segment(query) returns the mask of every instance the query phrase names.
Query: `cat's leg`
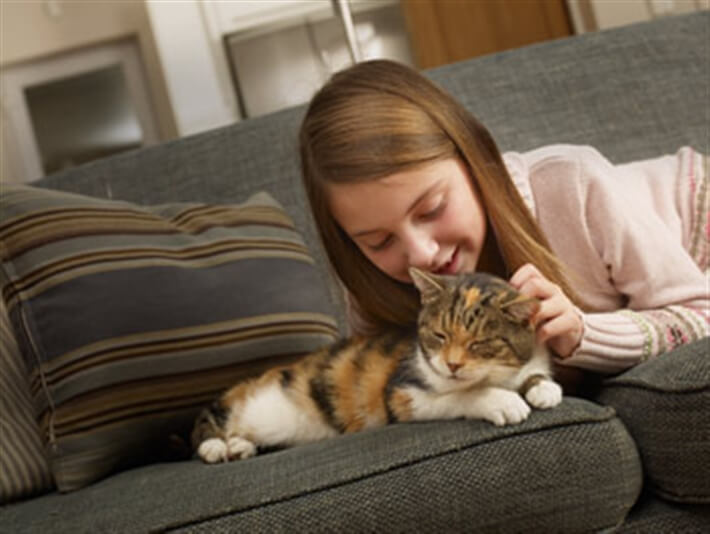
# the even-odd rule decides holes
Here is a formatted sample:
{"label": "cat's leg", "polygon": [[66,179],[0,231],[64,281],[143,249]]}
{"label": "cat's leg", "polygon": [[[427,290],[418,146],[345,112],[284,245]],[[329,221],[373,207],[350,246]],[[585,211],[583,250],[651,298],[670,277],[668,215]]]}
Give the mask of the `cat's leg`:
{"label": "cat's leg", "polygon": [[518,424],[527,419],[531,412],[530,408],[523,398],[517,393],[512,391],[496,388],[485,388],[485,390],[478,392],[470,398],[469,413],[468,417],[482,418],[491,422],[497,426],[504,426],[510,424]]}
{"label": "cat's leg", "polygon": [[542,409],[548,409],[556,406],[561,403],[563,394],[561,386],[552,380],[550,370],[550,358],[548,349],[543,345],[537,345],[535,349],[533,357],[524,367],[516,379],[516,383],[512,386],[517,389],[522,396],[535,408]]}
{"label": "cat's leg", "polygon": [[[450,419],[461,417],[486,420],[497,426],[522,423],[531,413],[530,407],[518,393],[507,389],[488,387],[465,391],[459,391],[442,394],[433,393],[412,388],[403,393],[408,397],[407,413],[395,407],[395,411],[399,411],[406,417],[417,420]],[[398,395],[393,398],[400,398],[404,395]]]}
{"label": "cat's leg", "polygon": [[560,404],[562,400],[562,387],[548,377],[544,375],[537,374],[527,378],[520,390],[530,405],[539,409],[548,409],[556,406]]}

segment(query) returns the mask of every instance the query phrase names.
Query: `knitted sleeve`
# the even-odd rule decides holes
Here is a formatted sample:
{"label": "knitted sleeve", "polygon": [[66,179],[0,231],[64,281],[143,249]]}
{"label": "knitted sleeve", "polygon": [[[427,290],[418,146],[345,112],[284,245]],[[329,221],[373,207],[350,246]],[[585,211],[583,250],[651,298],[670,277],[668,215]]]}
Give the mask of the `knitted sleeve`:
{"label": "knitted sleeve", "polygon": [[617,166],[612,165],[597,152],[589,154],[581,166],[583,187],[580,208],[584,210],[585,232],[607,269],[610,281],[627,302],[622,310],[600,313],[583,313],[584,333],[580,346],[570,357],[558,363],[606,373],[618,372],[681,345],[710,335],[710,277],[708,273],[710,218],[708,190],[707,159],[687,147],[672,156]]}

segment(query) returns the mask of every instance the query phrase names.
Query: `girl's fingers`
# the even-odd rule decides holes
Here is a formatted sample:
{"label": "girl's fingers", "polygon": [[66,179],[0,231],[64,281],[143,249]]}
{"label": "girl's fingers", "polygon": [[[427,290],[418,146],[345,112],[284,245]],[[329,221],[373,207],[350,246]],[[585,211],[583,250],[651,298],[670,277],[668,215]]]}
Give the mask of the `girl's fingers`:
{"label": "girl's fingers", "polygon": [[541,300],[544,300],[561,294],[559,287],[546,279],[542,277],[537,277],[533,276],[524,281],[518,290],[524,295],[537,298]]}
{"label": "girl's fingers", "polygon": [[547,322],[537,330],[538,341],[542,343],[546,343],[557,355],[563,358],[569,357],[580,344],[583,332],[583,322],[574,309],[570,309],[562,314]]}
{"label": "girl's fingers", "polygon": [[540,326],[538,330],[538,339],[541,343],[546,341],[556,337],[573,333],[578,329],[577,320],[573,311],[569,313],[564,313],[553,318]]}
{"label": "girl's fingers", "polygon": [[547,321],[561,315],[570,308],[569,303],[562,293],[560,293],[541,301],[541,303],[537,313],[536,312],[535,319],[537,324],[542,324]]}
{"label": "girl's fingers", "polygon": [[540,272],[533,264],[527,263],[522,266],[514,273],[509,282],[512,286],[519,290],[526,282],[533,278],[544,278]]}
{"label": "girl's fingers", "polygon": [[533,318],[533,322],[537,327],[537,337],[539,342],[546,343],[559,355],[564,358],[568,357],[576,348],[580,341],[583,328],[581,319],[578,315],[572,303],[557,285],[551,282],[532,264],[525,264],[517,270],[511,278],[509,283],[518,290],[521,294],[539,299],[541,303],[540,308]]}

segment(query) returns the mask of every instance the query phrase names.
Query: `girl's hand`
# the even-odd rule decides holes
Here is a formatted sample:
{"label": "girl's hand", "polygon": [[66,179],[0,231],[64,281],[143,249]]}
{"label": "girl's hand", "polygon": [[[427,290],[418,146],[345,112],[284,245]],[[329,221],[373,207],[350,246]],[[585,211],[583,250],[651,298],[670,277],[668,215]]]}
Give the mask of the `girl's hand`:
{"label": "girl's hand", "polygon": [[583,324],[582,319],[573,304],[560,288],[545,278],[533,264],[525,264],[514,273],[509,283],[524,295],[537,298],[542,302],[539,310],[532,319],[537,328],[538,341],[546,344],[561,358],[568,358],[580,344],[583,331]]}

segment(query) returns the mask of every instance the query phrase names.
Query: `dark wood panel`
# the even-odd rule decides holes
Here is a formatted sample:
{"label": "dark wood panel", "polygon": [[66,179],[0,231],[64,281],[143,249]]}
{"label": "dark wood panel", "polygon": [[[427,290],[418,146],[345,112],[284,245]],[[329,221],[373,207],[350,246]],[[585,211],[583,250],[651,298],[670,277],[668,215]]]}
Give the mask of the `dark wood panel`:
{"label": "dark wood panel", "polygon": [[542,41],[572,35],[572,27],[564,0],[402,0],[402,6],[419,68],[427,68]]}

